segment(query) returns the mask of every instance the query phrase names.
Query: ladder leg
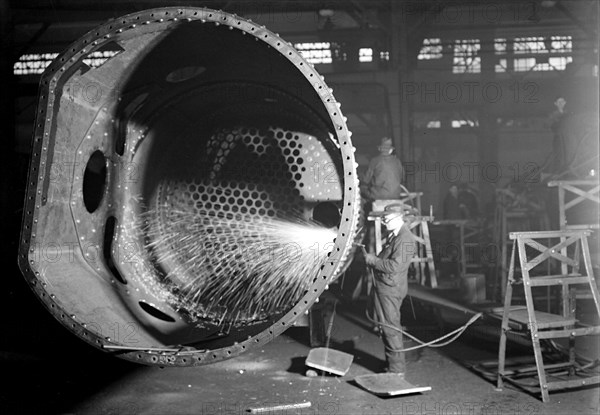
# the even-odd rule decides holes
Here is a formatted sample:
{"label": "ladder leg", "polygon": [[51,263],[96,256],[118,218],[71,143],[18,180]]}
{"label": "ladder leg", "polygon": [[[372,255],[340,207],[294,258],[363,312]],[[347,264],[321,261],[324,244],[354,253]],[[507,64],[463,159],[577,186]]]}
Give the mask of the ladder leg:
{"label": "ladder leg", "polygon": [[502,214],[502,219],[501,223],[502,227],[501,251],[500,272],[500,277],[501,279],[500,284],[501,294],[500,298],[502,298],[505,294],[504,290],[506,286],[505,272],[506,272],[507,244],[508,231],[506,213],[505,209],[503,209]]}
{"label": "ladder leg", "polygon": [[435,272],[435,267],[431,243],[427,221],[422,221],[421,225],[422,231],[422,235],[424,240],[425,252],[425,256],[427,260],[427,266],[429,271],[430,277],[430,284],[431,288],[437,288],[437,278]]}
{"label": "ladder leg", "polygon": [[459,227],[459,239],[460,249],[459,268],[460,266],[459,273],[462,274],[458,277],[460,278],[465,278],[466,276],[467,271],[466,266],[466,257],[464,231],[464,226],[462,223]]}
{"label": "ladder leg", "polygon": [[[576,301],[575,290],[572,288],[568,288],[568,297],[566,301],[568,307],[567,312],[568,310],[567,318],[575,318],[576,305]],[[571,366],[570,374],[574,374],[574,369],[576,361],[575,338],[573,337],[569,337],[569,362]],[[575,328],[575,326],[570,326],[570,328]]]}
{"label": "ladder leg", "polygon": [[547,382],[544,368],[543,359],[539,338],[537,338],[537,328],[533,328],[532,333],[532,338],[537,370],[541,391],[543,403],[549,402],[549,394]]}
{"label": "ladder leg", "polygon": [[513,243],[513,246],[511,256],[511,263],[509,269],[509,274],[507,280],[507,285],[505,292],[503,315],[501,329],[501,334],[499,346],[498,368],[497,389],[501,390],[503,387],[503,377],[505,374],[505,360],[507,336],[507,332],[509,328],[509,323],[510,309],[512,301],[512,293],[514,278],[514,269],[515,251],[516,243]]}
{"label": "ladder leg", "polygon": [[[425,241],[423,238],[423,222],[419,220],[419,224],[417,226],[417,234],[421,241],[421,242],[417,244],[418,257],[420,258],[420,261],[418,262],[421,284],[427,286],[427,278],[426,274],[427,264],[426,264],[427,252],[425,248]],[[430,280],[430,285],[433,289],[434,287],[432,284],[432,280]]]}
{"label": "ladder leg", "polygon": [[529,326],[536,364],[537,371],[542,397],[543,402],[548,402],[549,398],[548,388],[541,349],[540,341],[538,335],[538,324],[535,312],[527,260],[525,244],[520,238],[517,238],[522,277],[528,315]]}
{"label": "ladder leg", "polygon": [[[499,211],[501,207],[497,206],[495,212],[494,222],[493,227],[493,239],[497,247],[500,240],[499,233],[499,224],[500,218]],[[497,298],[499,273],[498,272],[498,255],[496,258],[496,263],[493,272],[492,300],[496,301]]]}
{"label": "ladder leg", "polygon": [[506,288],[506,292],[504,304],[504,309],[501,328],[500,342],[499,345],[498,366],[497,389],[501,390],[503,387],[503,377],[505,374],[505,358],[506,354],[507,332],[509,328],[509,323],[508,325],[509,318],[512,295],[512,284],[509,282]]}
{"label": "ladder leg", "polygon": [[583,236],[581,240],[582,246],[582,252],[584,260],[585,269],[586,273],[590,280],[588,281],[593,299],[595,304],[596,310],[598,317],[600,317],[600,295],[594,277],[593,270],[587,237]]}

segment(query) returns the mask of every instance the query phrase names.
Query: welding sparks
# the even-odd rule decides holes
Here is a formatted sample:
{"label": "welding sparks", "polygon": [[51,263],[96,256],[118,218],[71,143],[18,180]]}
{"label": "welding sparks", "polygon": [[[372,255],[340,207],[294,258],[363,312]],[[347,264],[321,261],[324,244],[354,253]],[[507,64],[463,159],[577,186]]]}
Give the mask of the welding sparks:
{"label": "welding sparks", "polygon": [[179,209],[170,208],[162,217],[152,210],[144,214],[148,250],[153,253],[154,261],[163,271],[165,281],[177,288],[182,306],[194,308],[198,313],[218,321],[220,325],[242,321],[250,321],[282,311],[299,300],[308,288],[333,249],[336,231],[305,220],[285,219],[247,214],[215,213],[211,211]]}

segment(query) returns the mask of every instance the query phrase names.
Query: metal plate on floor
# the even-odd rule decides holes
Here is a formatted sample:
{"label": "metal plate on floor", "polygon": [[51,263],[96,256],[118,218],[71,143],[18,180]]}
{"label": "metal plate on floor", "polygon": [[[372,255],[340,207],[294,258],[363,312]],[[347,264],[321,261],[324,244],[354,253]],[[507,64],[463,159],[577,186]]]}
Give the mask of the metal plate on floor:
{"label": "metal plate on floor", "polygon": [[306,359],[305,364],[310,367],[340,376],[344,376],[348,371],[353,360],[353,355],[336,350],[324,347],[320,347],[311,349]]}
{"label": "metal plate on floor", "polygon": [[355,380],[359,386],[376,395],[385,396],[393,396],[409,394],[423,392],[431,390],[431,386],[417,386],[413,385],[404,379],[401,375],[390,373],[386,373],[382,374],[374,374],[358,376]]}

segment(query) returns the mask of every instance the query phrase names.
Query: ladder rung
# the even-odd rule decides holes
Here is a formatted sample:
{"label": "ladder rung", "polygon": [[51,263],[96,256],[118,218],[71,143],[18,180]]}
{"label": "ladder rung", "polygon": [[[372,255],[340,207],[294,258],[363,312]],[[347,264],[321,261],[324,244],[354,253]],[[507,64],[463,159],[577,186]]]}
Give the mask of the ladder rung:
{"label": "ladder rung", "polygon": [[582,275],[578,273],[572,273],[570,274],[560,274],[546,275],[534,276],[530,276],[530,279],[537,278],[543,278],[541,277],[548,278],[557,278],[561,277],[565,278],[576,277],[581,277]]}
{"label": "ladder rung", "polygon": [[[506,369],[503,375],[506,376],[512,376],[525,373],[537,371],[537,365],[527,365],[529,366],[524,366],[512,369]],[[560,363],[544,365],[544,370],[556,369],[573,366],[571,362],[567,362]]]}
{"label": "ladder rung", "polygon": [[587,291],[576,291],[575,296],[576,299],[594,299],[594,298],[591,292]]}
{"label": "ladder rung", "polygon": [[[544,329],[569,326],[576,323],[576,318],[566,318],[562,316],[539,311],[535,311],[534,321],[537,329]],[[530,324],[529,323],[528,309],[519,309],[517,310],[511,310],[508,318],[526,325]]]}
{"label": "ladder rung", "polygon": [[416,263],[420,263],[433,262],[433,258],[422,258],[416,257],[411,259],[411,262]]}
{"label": "ladder rung", "polygon": [[538,277],[530,277],[530,286],[549,286],[567,284],[582,284],[591,282],[589,276],[576,276],[576,274],[571,275],[558,275]]}
{"label": "ladder rung", "polygon": [[600,376],[591,376],[589,377],[570,380],[562,381],[547,382],[548,390],[558,390],[563,389],[572,388],[600,383]]}
{"label": "ladder rung", "polygon": [[542,339],[555,338],[565,338],[573,336],[573,337],[589,335],[593,335],[600,334],[600,326],[593,326],[589,327],[581,327],[577,328],[560,330],[540,331],[538,333],[538,338]]}
{"label": "ladder rung", "polygon": [[566,225],[565,228],[569,230],[579,230],[584,229],[582,230],[593,229],[599,229],[599,224],[581,224],[577,225]]}
{"label": "ladder rung", "polygon": [[523,331],[525,327],[521,324],[517,325],[516,323],[511,323],[509,320],[509,330],[506,332],[517,336],[530,339],[530,334],[527,332]]}

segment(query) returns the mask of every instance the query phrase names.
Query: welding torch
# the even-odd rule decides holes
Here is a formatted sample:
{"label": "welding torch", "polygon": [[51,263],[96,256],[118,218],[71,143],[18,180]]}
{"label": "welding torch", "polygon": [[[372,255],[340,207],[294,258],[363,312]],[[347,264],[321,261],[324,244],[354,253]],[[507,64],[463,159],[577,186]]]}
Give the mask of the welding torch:
{"label": "welding torch", "polygon": [[367,256],[366,255],[367,253],[366,248],[364,244],[354,242],[353,245],[356,246],[360,247],[362,251],[363,255]]}

